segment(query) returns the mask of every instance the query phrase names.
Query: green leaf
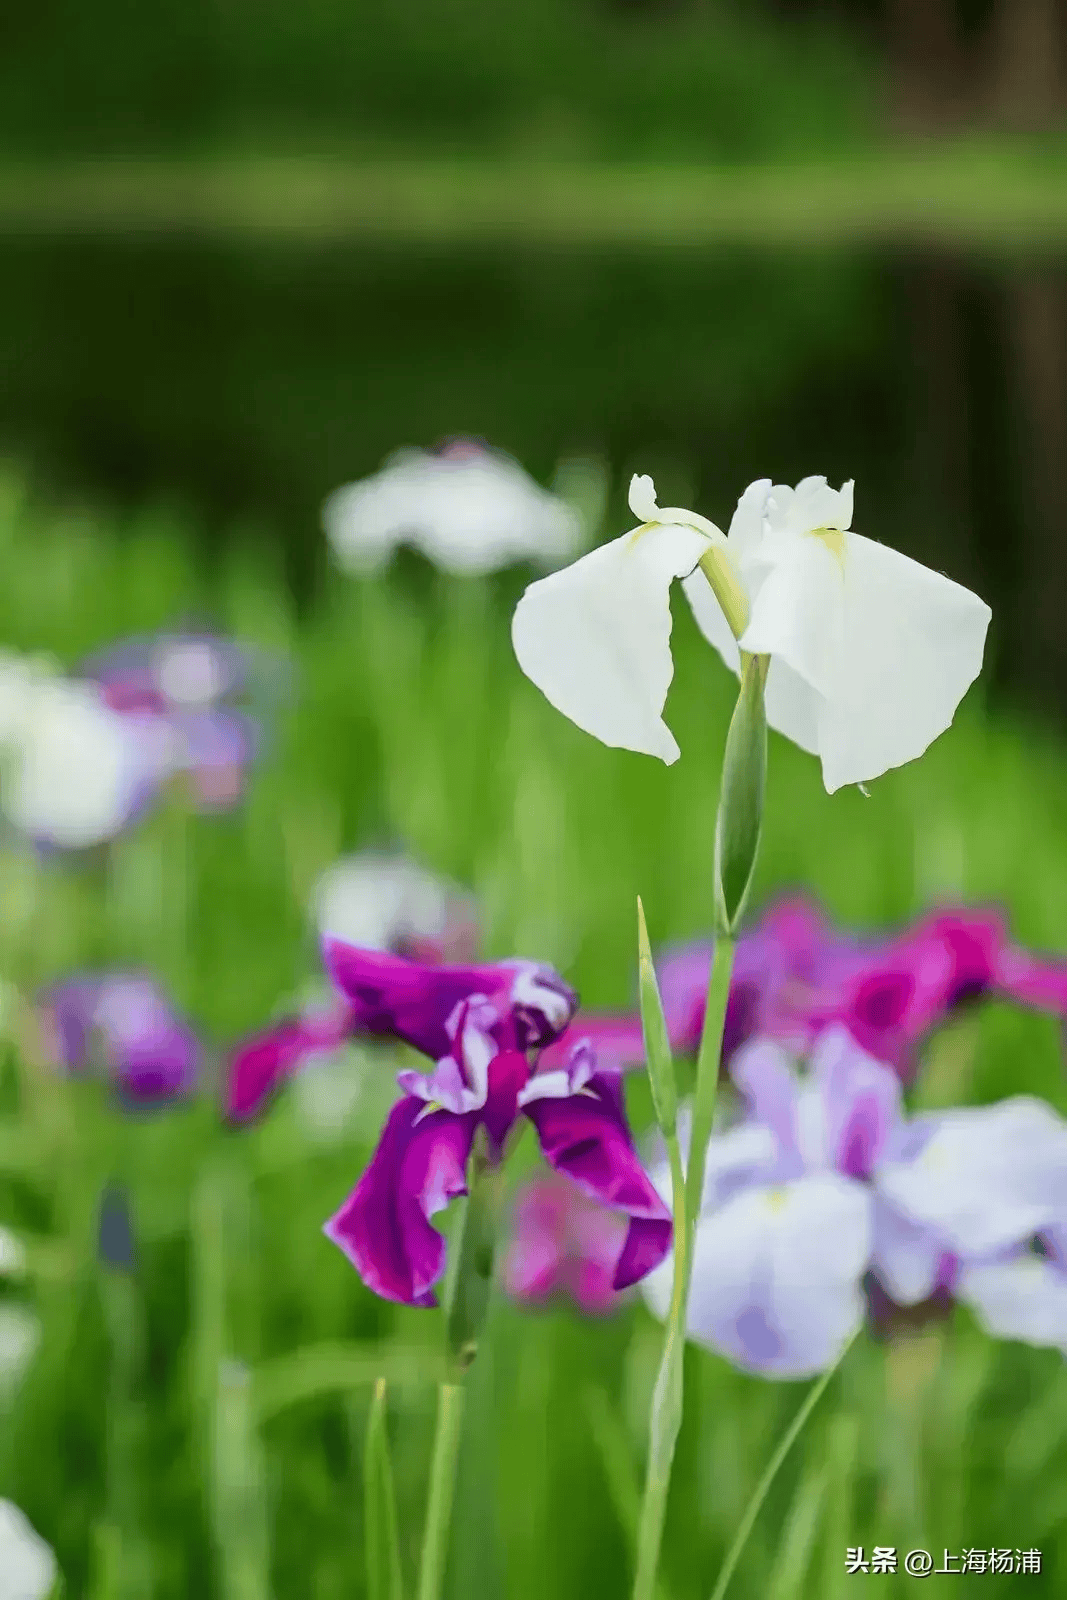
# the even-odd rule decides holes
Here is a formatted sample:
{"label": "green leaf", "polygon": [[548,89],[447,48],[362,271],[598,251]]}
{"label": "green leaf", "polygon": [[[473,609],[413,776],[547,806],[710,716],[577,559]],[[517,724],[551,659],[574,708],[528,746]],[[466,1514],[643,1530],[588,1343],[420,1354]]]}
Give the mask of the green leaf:
{"label": "green leaf", "polygon": [[479,1128],[471,1158],[470,1192],[463,1204],[455,1242],[451,1250],[452,1266],[446,1298],[446,1331],[448,1348],[452,1361],[462,1374],[474,1360],[488,1308],[493,1272],[499,1199],[499,1170],[489,1165],[483,1129]]}
{"label": "green leaf", "polygon": [[338,1341],[306,1346],[290,1354],[258,1364],[253,1377],[253,1406],[260,1426],[292,1406],[324,1396],[372,1386],[382,1379],[394,1385],[435,1385],[444,1374],[444,1365],[438,1350],[414,1345],[406,1347],[394,1342],[383,1344]]}
{"label": "green leaf", "polygon": [[768,657],[744,656],[740,691],[727,735],[715,839],[715,886],[717,919],[720,932],[731,934],[742,917],[753,878],[761,833],[767,761],[767,736],[764,695]]}
{"label": "green leaf", "polygon": [[641,896],[637,900],[638,914],[639,979],[640,1004],[647,1069],[657,1121],[665,1136],[669,1136],[675,1132],[677,1113],[677,1092],[672,1055],[662,1003],[652,957]]}
{"label": "green leaf", "polygon": [[781,1542],[768,1585],[768,1600],[801,1600],[812,1556],[828,1485],[828,1472],[825,1465],[813,1466],[802,1477],[794,1496],[782,1534]]}
{"label": "green leaf", "polygon": [[[632,1560],[636,1552],[641,1510],[641,1490],[625,1430],[607,1393],[601,1387],[591,1386],[586,1391],[584,1399],[594,1445],[600,1458],[613,1508],[627,1540]],[[670,1594],[665,1577],[659,1572],[656,1581],[656,1600],[670,1600]]]}
{"label": "green leaf", "polygon": [[364,1530],[368,1600],[403,1600],[403,1590],[395,1495],[386,1424],[386,1380],[380,1377],[376,1383],[368,1420],[364,1461]]}

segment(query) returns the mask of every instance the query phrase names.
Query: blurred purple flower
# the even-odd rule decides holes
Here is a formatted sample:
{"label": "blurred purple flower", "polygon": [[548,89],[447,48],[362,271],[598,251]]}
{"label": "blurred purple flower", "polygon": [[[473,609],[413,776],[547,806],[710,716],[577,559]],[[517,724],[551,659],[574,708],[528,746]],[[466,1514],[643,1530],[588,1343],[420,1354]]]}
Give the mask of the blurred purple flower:
{"label": "blurred purple flower", "polygon": [[[916,1048],[924,1036],[965,1002],[984,996],[1000,997],[1067,1016],[1067,961],[1031,954],[1010,942],[1003,917],[995,911],[951,908],[935,911],[904,932],[877,941],[838,934],[809,903],[799,899],[778,904],[738,944],[725,1029],[723,1058],[727,1065],[744,1042],[757,1035],[774,1038],[804,1054],[824,1029],[842,1022],[864,1049],[908,1080],[914,1070]],[[657,963],[670,1037],[679,1053],[694,1052],[700,1040],[711,955],[710,944],[695,944],[666,952]]]}
{"label": "blurred purple flower", "polygon": [[[470,895],[398,853],[367,852],[343,858],[321,876],[312,894],[312,916],[321,937],[416,960],[427,966],[474,959],[479,933],[476,905]],[[230,1057],[227,1091],[227,1116],[244,1122],[258,1113],[276,1088],[315,1055],[334,1052],[354,1036],[373,1034],[362,1012],[339,990],[331,1005],[314,1005],[297,1016],[289,1015],[239,1044]]]}
{"label": "blurred purple flower", "polygon": [[204,632],[178,632],[132,638],[95,655],[81,665],[81,675],[99,685],[109,707],[147,729],[153,726],[166,732],[170,742],[169,773],[182,772],[188,777],[196,804],[206,810],[234,805],[243,792],[245,774],[259,747],[259,718],[235,703],[261,684],[268,670],[261,655],[235,642]]}
{"label": "blurred purple flower", "polygon": [[517,1301],[539,1304],[561,1294],[568,1296],[584,1313],[596,1315],[612,1310],[620,1300],[612,1279],[625,1240],[626,1222],[620,1214],[585,1197],[569,1180],[548,1173],[527,1182],[515,1201],[503,1274],[505,1291]]}
{"label": "blurred purple flower", "polygon": [[372,1161],[350,1196],[324,1228],[370,1288],[385,1299],[421,1306],[436,1305],[433,1287],[445,1269],[445,1242],[429,1219],[467,1189],[466,1170],[476,1132],[484,1129],[491,1161],[499,1162],[520,1114],[532,1122],[547,1162],[587,1197],[616,1211],[627,1225],[611,1278],[616,1290],[629,1286],[660,1262],[670,1246],[671,1229],[667,1209],[640,1163],[627,1124],[619,1074],[601,1071],[590,1048],[578,1045],[564,1068],[540,1070],[535,1052],[561,1034],[577,1008],[576,996],[549,967],[521,961],[466,968],[424,966],[328,940],[323,951],[332,976],[371,1032],[404,1041],[436,1063],[430,1074],[408,1069],[397,1076],[403,1097],[391,1111]]}
{"label": "blurred purple flower", "polygon": [[[950,1292],[965,1299],[971,1270],[1000,1260],[1067,1213],[1067,1125],[1043,1102],[1019,1096],[994,1106],[905,1119],[898,1076],[865,1053],[845,1028],[837,1024],[819,1036],[808,1072],[798,1075],[787,1052],[763,1040],[746,1045],[733,1064],[733,1075],[749,1110],[739,1125],[713,1137],[701,1216],[698,1220],[689,1311],[689,1335],[748,1369],[783,1378],[807,1376],[826,1368],[861,1325],[866,1307],[863,1284],[873,1276],[875,1302],[912,1307]],[[672,1267],[666,1262],[643,1286],[651,1307],[662,1316],[669,1299]],[[653,1172],[662,1193],[670,1199],[669,1175],[662,1160]]]}
{"label": "blurred purple flower", "polygon": [[102,1066],[122,1096],[132,1102],[146,1104],[172,1100],[190,1093],[196,1086],[202,1062],[203,1048],[189,1023],[179,1015],[159,985],[145,973],[90,973],[71,977],[42,990],[36,999],[45,1054],[51,1064],[79,1076]]}

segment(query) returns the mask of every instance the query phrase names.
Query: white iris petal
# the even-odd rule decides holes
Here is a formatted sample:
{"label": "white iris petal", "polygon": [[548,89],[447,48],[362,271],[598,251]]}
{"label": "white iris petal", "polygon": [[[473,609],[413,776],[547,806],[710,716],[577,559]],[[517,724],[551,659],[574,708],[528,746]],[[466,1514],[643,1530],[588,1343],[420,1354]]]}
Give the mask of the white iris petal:
{"label": "white iris petal", "polygon": [[569,567],[531,585],[520,600],[512,624],[513,645],[521,668],[557,710],[608,746],[650,754],[672,764],[681,752],[661,716],[673,674],[669,593],[672,581],[692,571],[709,545],[708,535],[692,526],[653,523],[598,548]]}

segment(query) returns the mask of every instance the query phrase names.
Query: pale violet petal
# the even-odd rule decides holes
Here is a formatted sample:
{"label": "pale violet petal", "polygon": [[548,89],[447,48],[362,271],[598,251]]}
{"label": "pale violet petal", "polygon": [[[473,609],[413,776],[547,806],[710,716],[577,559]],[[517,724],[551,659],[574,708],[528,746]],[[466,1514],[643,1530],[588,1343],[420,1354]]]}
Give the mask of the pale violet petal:
{"label": "pale violet petal", "polygon": [[819,740],[825,786],[830,793],[845,785],[866,782],[921,755],[951,724],[959,703],[981,670],[990,608],[970,591],[888,547],[851,533],[844,535],[844,587],[843,632],[838,666],[821,714]]}
{"label": "pale violet petal", "polygon": [[1049,1262],[1031,1254],[1023,1254],[1010,1261],[985,1264],[963,1265],[954,1292],[959,1299],[972,1307],[987,1332],[996,1337],[1018,1340],[1034,1345],[1059,1347],[1067,1353],[1067,1277]]}
{"label": "pale violet petal", "polygon": [[819,1174],[777,1189],[746,1190],[712,1216],[701,1220],[697,1229],[688,1322],[690,1337],[722,1352],[744,1368],[783,1378],[802,1378],[826,1369],[863,1322],[864,1302],[860,1282],[869,1260],[871,1238],[870,1197],[864,1186],[831,1174]]}
{"label": "pale violet petal", "polygon": [[905,1216],[938,1232],[957,1255],[979,1256],[1004,1248],[1051,1225],[1067,1206],[1067,1125],[1045,1102],[1022,1095],[989,1107],[967,1108],[942,1114],[937,1129],[912,1161],[883,1164],[874,1177],[881,1195]]}
{"label": "pale violet petal", "polygon": [[925,1226],[912,1221],[885,1202],[876,1190],[873,1211],[872,1269],[890,1297],[900,1305],[915,1305],[932,1296],[937,1282],[939,1265],[944,1249],[942,1241]]}
{"label": "pale violet petal", "polygon": [[669,764],[681,753],[661,715],[672,677],[670,583],[692,571],[709,542],[706,535],[688,526],[659,524],[633,532],[597,549],[570,566],[528,586],[513,616],[512,639],[519,665],[555,708],[606,745],[658,756]]}

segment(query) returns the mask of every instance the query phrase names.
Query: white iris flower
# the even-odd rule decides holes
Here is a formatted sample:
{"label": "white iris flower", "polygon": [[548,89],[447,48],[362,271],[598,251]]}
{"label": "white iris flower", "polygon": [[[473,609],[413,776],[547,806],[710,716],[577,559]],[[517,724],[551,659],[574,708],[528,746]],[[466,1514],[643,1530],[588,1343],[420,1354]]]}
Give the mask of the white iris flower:
{"label": "white iris flower", "polygon": [[742,653],[770,657],[765,699],[768,724],[820,759],[827,791],[864,783],[919,756],[950,725],[958,704],[980,671],[991,610],[983,601],[961,586],[890,548],[852,532],[853,484],[835,492],[822,477],[807,478],[794,489],[758,480],[742,494],[727,535],[696,513],[680,508],[659,508],[651,478],[634,476],[629,505],[641,526],[528,587],[513,618],[512,639],[520,666],[556,708],[607,745],[658,756],[670,764],[681,752],[661,716],[672,677],[670,587],[681,579],[698,624],[730,668],[739,672]]}

